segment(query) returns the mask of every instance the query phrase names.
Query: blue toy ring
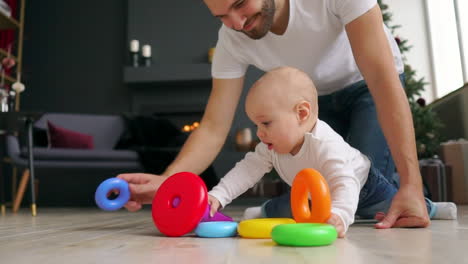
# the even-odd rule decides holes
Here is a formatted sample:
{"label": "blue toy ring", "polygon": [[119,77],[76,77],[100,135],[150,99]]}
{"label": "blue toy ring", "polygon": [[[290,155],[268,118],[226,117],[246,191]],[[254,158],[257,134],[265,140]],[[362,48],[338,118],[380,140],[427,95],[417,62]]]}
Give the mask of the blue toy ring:
{"label": "blue toy ring", "polygon": [[200,237],[210,238],[214,238],[231,237],[236,236],[237,232],[237,226],[238,226],[237,222],[217,221],[213,221],[215,222],[203,222],[199,223],[195,230],[196,235]]}
{"label": "blue toy ring", "polygon": [[[109,178],[101,183],[98,187],[95,194],[95,200],[97,205],[102,209],[108,211],[114,211],[119,209],[123,207],[127,203],[130,198],[130,194],[129,187],[127,182],[121,179],[117,178]],[[108,193],[113,190],[118,190],[119,194],[117,198],[111,200],[107,197]]]}

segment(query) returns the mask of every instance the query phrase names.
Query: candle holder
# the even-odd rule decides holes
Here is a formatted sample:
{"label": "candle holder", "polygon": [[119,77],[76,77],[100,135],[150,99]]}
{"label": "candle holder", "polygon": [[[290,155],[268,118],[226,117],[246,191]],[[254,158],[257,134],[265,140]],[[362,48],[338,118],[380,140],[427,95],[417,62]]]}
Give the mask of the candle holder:
{"label": "candle holder", "polygon": [[138,67],[139,65],[140,58],[139,51],[139,41],[137,40],[132,40],[131,39],[129,52],[130,56],[130,62],[133,67]]}
{"label": "candle holder", "polygon": [[142,55],[143,65],[147,67],[150,67],[152,63],[152,53],[151,46],[147,44],[142,46]]}

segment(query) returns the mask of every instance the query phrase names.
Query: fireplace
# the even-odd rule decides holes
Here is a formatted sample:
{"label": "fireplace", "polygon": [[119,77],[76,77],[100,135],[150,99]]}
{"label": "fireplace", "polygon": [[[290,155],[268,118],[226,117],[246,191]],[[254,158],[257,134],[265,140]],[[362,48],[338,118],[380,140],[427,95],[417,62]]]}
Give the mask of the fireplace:
{"label": "fireplace", "polygon": [[[211,81],[207,82],[199,81],[185,82],[173,81],[175,82],[141,83],[131,85],[132,105],[132,113],[149,116],[154,115],[169,120],[180,132],[185,125],[192,125],[196,122],[200,122],[204,112],[206,104],[208,100],[211,89]],[[218,177],[222,177],[240,160],[244,157],[245,152],[236,149],[235,142],[236,132],[251,125],[246,116],[244,110],[243,98],[241,98],[237,112],[234,118],[232,127],[229,133],[225,143],[219,154],[213,162],[214,169]],[[190,132],[186,133],[187,137]]]}
{"label": "fireplace", "polygon": [[[140,85],[138,89],[133,88],[132,111],[134,116],[139,116],[144,123],[137,127],[146,126],[150,129],[147,131],[141,131],[140,135],[145,134],[144,138],[146,145],[151,145],[150,153],[146,153],[140,156],[148,166],[158,166],[159,174],[175,158],[189,134],[197,128],[203,116],[205,106],[208,99],[210,87],[204,87],[202,86],[171,83],[166,85],[156,84],[150,84]],[[208,188],[213,187],[219,180],[216,174],[214,167],[210,166],[201,176]],[[163,166],[155,165],[154,160],[164,161]],[[159,145],[163,147],[156,147]]]}

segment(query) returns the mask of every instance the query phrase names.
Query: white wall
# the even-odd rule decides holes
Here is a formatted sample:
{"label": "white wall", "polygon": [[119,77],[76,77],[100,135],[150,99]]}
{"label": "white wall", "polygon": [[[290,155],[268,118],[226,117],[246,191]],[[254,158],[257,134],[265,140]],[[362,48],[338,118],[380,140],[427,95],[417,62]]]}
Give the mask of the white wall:
{"label": "white wall", "polygon": [[414,69],[416,70],[416,76],[419,80],[422,76],[429,84],[425,86],[425,90],[422,94],[421,97],[425,99],[427,103],[431,102],[435,99],[433,70],[432,68],[430,46],[430,40],[426,20],[424,0],[385,0],[383,2],[389,6],[389,11],[393,14],[391,25],[401,25],[401,27],[395,31],[395,35],[408,40],[408,44],[412,47],[409,52],[404,53],[407,59],[407,63]]}

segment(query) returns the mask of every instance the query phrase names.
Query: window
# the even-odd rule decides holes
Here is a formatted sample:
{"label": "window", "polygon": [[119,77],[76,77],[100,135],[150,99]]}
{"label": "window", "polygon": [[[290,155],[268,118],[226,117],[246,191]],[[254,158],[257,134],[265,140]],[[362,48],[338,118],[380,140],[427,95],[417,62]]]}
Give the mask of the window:
{"label": "window", "polygon": [[468,16],[468,1],[464,0],[456,0],[455,3],[456,16],[458,24],[459,42],[460,42],[462,66],[464,74],[464,83],[468,83]]}
{"label": "window", "polygon": [[[468,26],[466,20],[463,27],[457,20],[456,14],[462,12],[463,8],[465,15],[468,5],[466,0],[457,1],[458,5],[453,1],[442,1],[426,0],[426,8],[430,35],[432,62],[433,66],[434,76],[435,97],[439,98],[463,86],[464,80],[464,76],[462,62],[462,57],[463,51],[468,54],[468,48],[461,46],[461,39],[458,31],[461,29],[465,31],[465,36],[468,37],[466,33]],[[455,6],[462,9],[455,9]],[[461,14],[457,17],[463,17]],[[465,21],[467,18],[463,18]]]}

